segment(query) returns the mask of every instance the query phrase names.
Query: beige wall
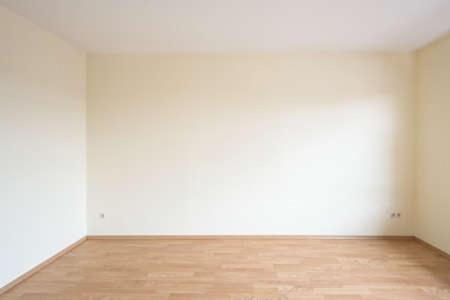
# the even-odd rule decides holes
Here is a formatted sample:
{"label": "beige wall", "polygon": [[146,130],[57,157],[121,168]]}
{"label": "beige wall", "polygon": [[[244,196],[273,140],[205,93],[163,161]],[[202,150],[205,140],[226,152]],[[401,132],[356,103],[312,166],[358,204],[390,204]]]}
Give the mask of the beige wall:
{"label": "beige wall", "polygon": [[[89,104],[88,127],[89,191],[88,234],[339,234],[344,235],[413,234],[450,253],[450,35],[413,54],[321,54],[247,55],[90,55],[88,61]],[[86,234],[85,161],[85,54],[23,19],[0,7],[0,134],[2,138],[0,192],[2,226],[0,230],[0,287],[7,283]],[[417,165],[417,197],[414,203],[414,171]],[[402,218],[390,219],[390,212],[402,212]],[[417,161],[414,155],[416,129]],[[412,102],[416,90],[417,106]]]}
{"label": "beige wall", "polygon": [[0,288],[4,285],[69,245],[86,234],[85,160],[85,55],[68,44],[45,32],[21,17],[13,14],[0,6],[0,170]]}
{"label": "beige wall", "polygon": [[[412,92],[414,57],[409,54],[321,54],[272,55],[113,55],[101,54],[88,56],[88,233],[93,234],[360,234],[410,234],[410,207],[413,197],[414,102]],[[392,211],[402,212],[402,218],[392,220],[389,216]]]}
{"label": "beige wall", "polygon": [[417,52],[417,80],[418,114],[418,190],[416,208],[416,234],[426,241],[450,253],[450,34]]}

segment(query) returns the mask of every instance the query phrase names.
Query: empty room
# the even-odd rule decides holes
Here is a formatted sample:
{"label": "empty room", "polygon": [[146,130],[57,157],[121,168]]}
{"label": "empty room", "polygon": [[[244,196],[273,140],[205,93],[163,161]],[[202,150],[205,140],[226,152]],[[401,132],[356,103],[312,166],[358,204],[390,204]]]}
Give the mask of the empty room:
{"label": "empty room", "polygon": [[450,300],[450,0],[0,0],[0,300],[290,300]]}

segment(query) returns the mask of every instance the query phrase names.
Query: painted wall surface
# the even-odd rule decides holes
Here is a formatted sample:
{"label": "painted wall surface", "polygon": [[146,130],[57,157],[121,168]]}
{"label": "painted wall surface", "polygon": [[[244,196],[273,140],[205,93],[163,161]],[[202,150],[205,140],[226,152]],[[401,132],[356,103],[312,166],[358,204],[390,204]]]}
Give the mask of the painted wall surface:
{"label": "painted wall surface", "polygon": [[417,85],[418,107],[418,189],[415,213],[416,235],[422,239],[450,253],[450,34],[417,52]]}
{"label": "painted wall surface", "polygon": [[[414,113],[413,80],[414,55],[409,54],[362,54],[305,53],[276,55],[198,55],[100,54],[88,56],[88,234],[319,234],[358,235],[411,234],[410,217],[414,186]],[[394,211],[402,212],[402,218],[391,219],[389,214]]]}
{"label": "painted wall surface", "polygon": [[0,7],[0,135],[1,139],[0,154],[0,217],[1,221],[0,234],[0,287],[9,282],[82,237],[86,234],[85,147],[85,79],[86,75],[85,55],[57,38],[47,33],[20,17]]}

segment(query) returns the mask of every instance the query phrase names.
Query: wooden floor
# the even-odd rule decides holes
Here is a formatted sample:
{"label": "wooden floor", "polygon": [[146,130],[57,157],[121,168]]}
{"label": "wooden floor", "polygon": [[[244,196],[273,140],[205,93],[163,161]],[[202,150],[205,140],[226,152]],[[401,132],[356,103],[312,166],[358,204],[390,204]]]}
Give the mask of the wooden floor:
{"label": "wooden floor", "polygon": [[156,299],[231,299],[235,300],[268,299],[312,299],[316,300],[335,299],[419,300],[424,299],[450,299],[450,259],[439,254],[413,240],[322,240],[280,239],[268,240],[252,239],[228,240],[213,239],[209,240],[89,240],[0,297],[1,300],[30,299],[60,300],[71,299],[133,300]]}

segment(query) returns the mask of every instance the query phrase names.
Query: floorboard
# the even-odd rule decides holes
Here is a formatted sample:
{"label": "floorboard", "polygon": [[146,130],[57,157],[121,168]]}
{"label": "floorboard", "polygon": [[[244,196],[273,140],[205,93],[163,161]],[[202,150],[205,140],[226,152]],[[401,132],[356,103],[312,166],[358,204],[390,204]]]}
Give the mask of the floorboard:
{"label": "floorboard", "polygon": [[92,300],[205,299],[261,300],[269,299],[336,300],[340,299],[395,300],[450,299],[450,259],[428,248],[414,240],[348,240],[248,239],[162,240],[89,240],[49,265],[0,297],[0,300],[58,300],[81,299]]}

